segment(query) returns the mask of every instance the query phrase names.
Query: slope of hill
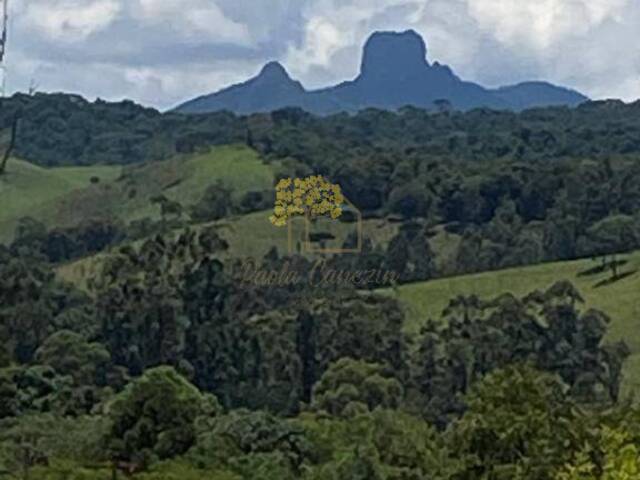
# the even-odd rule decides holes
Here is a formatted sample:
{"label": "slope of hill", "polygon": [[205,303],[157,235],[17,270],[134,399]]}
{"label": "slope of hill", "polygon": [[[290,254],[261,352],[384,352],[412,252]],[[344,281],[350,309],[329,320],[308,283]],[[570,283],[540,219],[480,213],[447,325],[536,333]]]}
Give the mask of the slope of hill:
{"label": "slope of hill", "polygon": [[[559,157],[583,157],[596,154],[619,155],[639,154],[640,146],[637,137],[640,102],[626,104],[615,100],[587,102],[576,108],[554,107],[531,109],[519,113],[481,109],[437,115],[430,111],[410,108],[394,113],[390,111],[364,110],[353,116],[340,115],[321,117],[290,109],[273,112],[270,116],[242,117],[226,112],[191,115],[151,111],[131,102],[107,103],[100,101],[90,102],[72,94],[40,94],[33,97],[18,94],[0,100],[0,131],[6,130],[11,120],[10,111],[23,105],[24,110],[14,155],[39,166],[126,165],[160,161],[205,150],[211,146],[251,143],[263,153],[282,158],[288,156],[304,158],[318,150],[325,157],[332,152],[326,146],[293,140],[295,135],[320,137],[323,142],[352,144],[362,141],[378,146],[388,142],[404,148],[408,145],[427,154],[434,154],[455,160],[514,158],[523,160]],[[535,89],[549,95],[547,84],[526,84],[518,88]],[[339,146],[341,155],[350,153],[343,144]]]}
{"label": "slope of hill", "polygon": [[622,273],[628,275],[617,281],[609,283],[610,271],[597,273],[597,264],[590,259],[544,264],[527,267],[448,278],[425,282],[403,285],[394,292],[406,307],[408,319],[408,328],[411,333],[417,333],[424,322],[429,318],[437,319],[451,298],[461,295],[469,295],[474,294],[481,298],[490,299],[503,293],[510,292],[517,296],[525,295],[536,289],[544,290],[559,280],[569,280],[576,286],[585,300],[584,308],[596,308],[608,314],[611,318],[606,340],[610,342],[624,340],[633,354],[625,363],[625,390],[629,393],[632,389],[640,391],[640,329],[638,325],[640,318],[640,297],[636,294],[640,289],[640,252],[635,252],[625,257],[626,263],[622,269]]}
{"label": "slope of hill", "polygon": [[[415,336],[428,318],[438,319],[451,298],[461,295],[475,295],[484,299],[491,299],[503,293],[510,292],[517,296],[523,296],[537,289],[543,290],[560,280],[568,280],[576,286],[585,300],[582,310],[595,307],[611,316],[606,342],[624,340],[633,354],[625,362],[624,392],[640,391],[640,331],[636,322],[640,317],[640,300],[636,293],[640,288],[640,250],[625,257],[626,262],[620,271],[627,276],[609,284],[610,271],[597,272],[598,264],[589,259],[553,263],[454,277],[403,285],[393,290],[387,288],[381,292],[396,296],[404,306],[407,317],[407,333]],[[231,245],[230,256],[260,258],[272,246],[276,246],[281,253],[286,251],[286,236],[282,231],[272,228],[261,228],[267,223],[265,211],[252,214],[221,222],[221,235],[227,239]],[[58,267],[58,276],[83,288],[87,280],[98,272],[106,254],[99,254]],[[389,224],[381,229],[376,225],[380,232],[376,242],[384,244],[393,236],[394,230]],[[435,243],[444,240],[436,238]],[[438,237],[445,235],[440,231]]]}
{"label": "slope of hill", "polygon": [[427,50],[424,40],[414,31],[399,32],[375,32],[365,44],[360,75],[355,79],[322,90],[308,91],[297,81],[293,80],[282,66],[276,62],[268,63],[256,77],[213,94],[201,96],[177,107],[176,111],[184,113],[201,113],[226,110],[241,114],[272,111],[286,107],[299,107],[310,112],[323,115],[344,111],[353,112],[371,107],[394,110],[407,105],[431,109],[437,100],[447,100],[456,109],[465,110],[481,107],[510,110],[519,110],[539,106],[562,105],[574,106],[589,99],[577,92],[540,82],[528,82],[495,90],[487,89],[479,85],[461,80],[449,67],[438,63],[429,64],[426,58]]}
{"label": "slope of hill", "polygon": [[150,198],[162,194],[170,200],[179,202],[184,206],[189,206],[200,199],[207,187],[220,180],[238,196],[249,190],[258,190],[271,188],[273,184],[273,173],[270,167],[262,163],[255,151],[243,146],[227,146],[213,149],[207,153],[185,156],[178,156],[165,161],[147,163],[125,168],[122,175],[116,181],[103,185],[97,189],[79,191],[62,199],[58,206],[59,222],[63,224],[73,223],[82,218],[108,218],[129,221],[145,217],[158,218],[160,209],[150,203]]}
{"label": "slope of hill", "polygon": [[46,169],[18,159],[11,159],[6,173],[0,177],[0,197],[2,204],[0,211],[0,241],[7,239],[13,232],[17,219],[24,216],[29,216],[47,219],[55,212],[56,204],[65,197],[79,190],[90,188],[92,177],[108,182],[116,179],[120,174],[121,168],[117,166],[65,167]]}
{"label": "slope of hill", "polygon": [[[169,160],[148,163],[123,168],[118,166],[41,168],[22,161],[11,162],[7,175],[0,178],[0,192],[5,206],[0,212],[0,240],[10,239],[18,218],[29,215],[51,227],[75,225],[85,219],[104,219],[129,221],[145,217],[157,218],[160,210],[149,202],[150,197],[161,194],[188,207],[199,200],[208,186],[220,180],[239,197],[247,191],[272,188],[274,175],[271,167],[265,165],[254,151],[244,146],[228,146],[212,149],[207,153],[175,157]],[[91,177],[96,177],[100,181],[92,183]]]}
{"label": "slope of hill", "polygon": [[[268,220],[272,210],[255,212],[248,214],[227,218],[220,221],[188,226],[196,230],[213,225],[218,227],[220,236],[226,240],[229,245],[229,250],[225,253],[228,258],[260,261],[273,247],[277,249],[279,255],[287,255],[288,249],[288,238],[287,229],[275,228]],[[108,257],[109,253],[101,253],[96,255],[83,258],[61,265],[57,269],[59,277],[83,289],[88,279],[100,271],[103,260]],[[363,220],[363,230],[374,245],[378,245],[386,249],[389,242],[397,233],[398,225],[379,219]],[[339,239],[345,239],[355,228],[354,224],[321,220],[314,230],[319,231],[329,232]],[[293,236],[302,240],[304,233],[304,227],[302,222],[294,222]],[[440,231],[436,237],[436,241],[442,241],[445,231]],[[183,230],[179,229],[172,232],[176,234]],[[309,256],[310,260],[318,257]],[[451,241],[450,235],[446,240]]]}

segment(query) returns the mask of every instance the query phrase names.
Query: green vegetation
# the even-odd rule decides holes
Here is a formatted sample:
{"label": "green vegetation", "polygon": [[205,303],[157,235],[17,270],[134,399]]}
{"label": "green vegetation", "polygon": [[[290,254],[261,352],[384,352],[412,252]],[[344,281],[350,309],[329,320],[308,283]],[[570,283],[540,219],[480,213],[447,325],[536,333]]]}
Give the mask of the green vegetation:
{"label": "green vegetation", "polygon": [[113,206],[118,217],[128,221],[146,217],[159,218],[159,209],[150,203],[150,199],[155,195],[161,194],[185,207],[196,204],[210,185],[220,181],[231,191],[235,200],[239,201],[242,196],[250,191],[260,191],[272,188],[274,177],[272,169],[261,161],[255,152],[243,146],[226,146],[214,148],[209,152],[149,164],[134,168],[126,173],[121,186],[115,186],[116,192],[112,194],[114,205],[118,196],[129,196],[128,200],[121,204]]}
{"label": "green vegetation", "polygon": [[12,159],[6,173],[0,177],[0,195],[2,199],[2,209],[0,209],[0,239],[8,240],[13,233],[19,218],[29,216],[43,219],[47,219],[56,214],[56,205],[64,200],[65,196],[77,191],[91,188],[91,179],[95,177],[104,182],[110,182],[116,179],[120,174],[122,168],[115,166],[70,167],[47,169],[16,159]]}
{"label": "green vegetation", "polygon": [[4,132],[12,128],[15,118],[15,111],[19,111],[20,120],[13,155],[41,166],[48,166],[117,164],[122,165],[167,159],[179,154],[195,154],[200,147],[213,145],[232,144],[245,141],[245,132],[241,121],[229,113],[212,114],[205,117],[170,114],[163,115],[151,108],[146,108],[129,101],[111,103],[99,100],[92,103],[76,95],[37,93],[33,95],[16,94],[12,97],[0,99],[0,131]]}
{"label": "green vegetation", "polygon": [[509,292],[515,295],[522,295],[534,290],[544,290],[560,279],[571,281],[579,291],[585,293],[586,306],[607,312],[611,319],[605,340],[608,344],[623,340],[629,347],[632,354],[625,363],[623,387],[625,394],[638,394],[640,386],[640,332],[637,327],[636,321],[640,312],[640,301],[637,296],[640,286],[640,251],[622,257],[624,264],[620,270],[633,274],[612,283],[608,283],[610,275],[607,271],[591,273],[599,264],[589,259],[553,263],[440,279],[424,282],[404,285],[395,290],[394,295],[404,305],[407,316],[407,331],[416,334],[428,319],[437,319],[452,297],[474,295],[484,299],[492,298],[499,294]]}
{"label": "green vegetation", "polygon": [[486,300],[456,295],[436,322],[429,322],[412,342],[405,334],[405,319],[396,300],[374,294],[363,295],[348,288],[334,289],[239,287],[220,258],[228,246],[212,226],[117,248],[89,284],[91,298],[57,282],[50,265],[37,258],[21,236],[17,257],[0,247],[0,346],[0,470],[36,478],[98,478],[131,475],[141,478],[259,478],[306,479],[359,478],[389,480],[399,478],[482,479],[501,474],[507,478],[548,479],[586,467],[594,471],[609,463],[625,471],[635,466],[612,446],[635,448],[637,410],[624,408],[619,396],[625,345],[603,345],[608,320],[605,313],[583,307],[581,295],[568,281],[522,296],[507,295]]}
{"label": "green vegetation", "polygon": [[[245,118],[225,113],[195,117],[155,112],[128,102],[111,104],[62,95],[17,96],[0,101],[0,139],[5,142],[13,108],[22,114],[14,154],[33,163],[11,158],[0,176],[0,322],[0,477],[79,480],[134,478],[153,480],[356,480],[626,480],[639,476],[640,412],[627,398],[640,386],[640,335],[635,330],[640,263],[640,178],[637,106],[598,101],[576,109],[552,108],[515,113],[487,111],[431,113],[409,108],[393,113],[370,110],[351,116],[314,117],[293,109]],[[277,179],[318,175],[338,185],[363,216],[362,252],[353,255],[303,253],[304,222],[292,223],[293,253],[289,254],[287,230],[269,224]],[[320,258],[329,271],[395,271],[398,276],[364,285],[242,282],[236,274],[247,256],[264,272],[309,272]],[[338,222],[320,218],[310,224],[309,238],[315,248],[354,248],[358,215],[344,211]]]}
{"label": "green vegetation", "polygon": [[476,295],[480,298],[491,298],[497,295],[508,292],[518,296],[537,289],[544,290],[559,280],[567,280],[574,284],[578,290],[584,293],[587,306],[605,311],[612,317],[607,339],[611,341],[625,340],[634,351],[640,352],[640,333],[634,323],[640,310],[640,300],[634,294],[640,287],[640,251],[622,257],[626,263],[621,269],[634,274],[610,284],[605,283],[610,277],[609,272],[589,273],[598,264],[591,259],[550,263],[522,268],[516,268],[438,279],[399,286],[395,295],[407,306],[408,326],[410,332],[417,332],[428,318],[437,318],[446,307],[450,298],[462,295]]}
{"label": "green vegetation", "polygon": [[196,203],[209,185],[220,179],[231,190],[238,201],[248,191],[268,189],[272,187],[274,175],[271,168],[260,161],[256,153],[243,146],[227,146],[214,149],[210,152],[151,163],[141,167],[129,168],[106,166],[41,168],[19,160],[12,160],[6,174],[0,177],[0,191],[5,206],[0,210],[0,239],[10,240],[19,218],[29,216],[44,222],[50,228],[75,225],[84,220],[97,218],[128,222],[146,217],[158,219],[161,211],[149,201],[153,196],[161,194],[186,206]]}

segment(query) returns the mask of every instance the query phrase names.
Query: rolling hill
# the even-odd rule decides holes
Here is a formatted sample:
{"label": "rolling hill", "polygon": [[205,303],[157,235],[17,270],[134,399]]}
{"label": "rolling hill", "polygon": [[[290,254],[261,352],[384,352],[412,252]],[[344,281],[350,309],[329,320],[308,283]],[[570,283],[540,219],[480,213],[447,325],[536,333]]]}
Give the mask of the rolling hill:
{"label": "rolling hill", "polygon": [[581,309],[594,308],[603,311],[612,318],[605,341],[612,342],[624,340],[633,354],[625,362],[624,392],[640,391],[640,315],[640,298],[637,293],[640,289],[640,251],[625,256],[626,263],[621,271],[628,276],[609,284],[610,271],[595,273],[597,264],[589,259],[542,264],[533,266],[447,278],[424,282],[402,285],[393,292],[386,292],[394,295],[405,305],[408,322],[407,327],[409,332],[415,334],[419,331],[422,324],[429,318],[437,319],[449,300],[458,295],[468,295],[473,294],[485,299],[491,299],[503,293],[510,292],[517,296],[522,296],[537,289],[543,290],[560,280],[568,280],[576,286],[585,300],[585,304]]}
{"label": "rolling hill", "polygon": [[66,197],[78,191],[91,188],[91,178],[98,178],[102,181],[109,182],[114,180],[121,174],[121,168],[117,166],[65,167],[47,169],[16,159],[11,159],[6,175],[0,176],[0,196],[2,203],[0,210],[0,241],[8,240],[12,234],[17,221],[20,217],[30,216],[44,220],[51,220],[52,216],[56,211],[56,206]]}
{"label": "rolling hill", "polygon": [[0,211],[0,240],[10,240],[18,218],[29,215],[43,222],[49,227],[74,225],[86,218],[98,218],[127,221],[147,217],[157,218],[159,214],[158,208],[149,202],[150,197],[161,194],[186,206],[198,201],[208,186],[219,180],[234,191],[234,195],[239,197],[247,191],[272,188],[274,175],[272,167],[264,164],[253,150],[243,146],[226,146],[212,149],[208,152],[185,156],[178,156],[168,160],[123,167],[117,166],[98,166],[42,168],[20,160],[11,160],[6,176],[0,177],[0,192],[4,206]]}
{"label": "rolling hill", "polygon": [[[186,205],[196,202],[208,186],[218,180],[233,188],[236,196],[250,190],[272,188],[274,176],[273,166],[264,164],[253,150],[243,146],[216,147],[208,152],[134,166],[107,166],[44,168],[16,159],[12,160],[7,174],[0,179],[0,194],[4,203],[0,213],[0,240],[10,238],[18,218],[28,215],[44,221],[49,227],[73,224],[82,218],[107,217],[128,221],[146,216],[157,217],[158,212],[148,201],[149,196],[161,193]],[[438,318],[450,298],[463,294],[475,294],[484,298],[492,298],[504,292],[523,295],[536,289],[544,289],[556,281],[566,279],[575,284],[585,299],[585,308],[593,307],[606,312],[612,319],[607,337],[608,341],[624,340],[630,347],[632,355],[625,364],[625,392],[640,388],[640,331],[635,323],[640,316],[640,301],[636,294],[640,287],[640,251],[627,256],[623,271],[629,275],[608,285],[609,272],[594,272],[594,263],[589,259],[545,264],[441,279],[401,286],[385,293],[395,295],[406,308],[408,332],[415,334],[427,318]],[[231,243],[230,255],[261,257],[274,245],[281,252],[286,252],[286,233],[267,225],[268,212],[261,211],[220,221],[222,235]],[[60,266],[58,272],[62,278],[81,285],[100,262],[101,254]],[[396,232],[396,227],[379,219],[366,220],[366,227],[379,244],[385,245]],[[457,240],[441,231],[432,240],[442,260],[448,245]],[[348,226],[335,223],[337,234]]]}

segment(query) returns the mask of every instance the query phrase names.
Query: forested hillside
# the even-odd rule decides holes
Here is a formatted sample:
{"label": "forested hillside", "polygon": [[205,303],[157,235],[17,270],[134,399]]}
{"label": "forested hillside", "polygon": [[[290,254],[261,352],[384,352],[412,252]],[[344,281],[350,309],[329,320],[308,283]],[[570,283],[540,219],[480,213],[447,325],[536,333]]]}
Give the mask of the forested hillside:
{"label": "forested hillside", "polygon": [[[505,295],[481,300],[473,296],[452,298],[439,319],[428,322],[415,338],[406,336],[403,311],[394,299],[343,289],[249,287],[234,280],[233,266],[220,261],[227,245],[211,227],[200,232],[186,232],[170,242],[160,237],[117,251],[100,275],[92,279],[89,295],[59,281],[26,242],[2,251],[1,384],[2,464],[7,471],[27,471],[37,478],[105,478],[120,471],[139,474],[140,478],[352,478],[364,471],[367,478],[432,478],[468,479],[506,472],[526,478],[564,478],[577,468],[596,468],[625,461],[621,450],[635,452],[636,410],[626,408],[620,393],[623,362],[629,352],[624,344],[602,344],[609,320],[605,312],[582,308],[582,295],[566,281],[524,296]],[[582,460],[592,447],[604,455],[596,461]],[[488,437],[502,439],[490,445],[480,439]]]}
{"label": "forested hillside", "polygon": [[213,145],[241,142],[258,151],[266,163],[277,164],[277,176],[302,176],[318,172],[340,185],[346,196],[368,217],[396,216],[403,220],[422,220],[428,228],[440,224],[464,239],[450,272],[478,271],[509,266],[598,255],[640,247],[633,233],[637,227],[640,196],[638,155],[640,151],[639,105],[619,102],[590,102],[575,109],[553,108],[530,110],[519,114],[478,109],[467,113],[447,112],[436,114],[408,107],[398,114],[369,110],[354,116],[315,117],[298,110],[282,110],[272,114],[240,117],[225,113],[195,116],[161,113],[126,102],[119,104],[89,103],[77,97],[65,95],[35,95],[4,100],[0,112],[0,125],[8,126],[15,111],[20,110],[21,121],[14,155],[40,165],[93,164],[123,164],[149,162],[206,152]]}
{"label": "forested hillside", "polygon": [[[640,307],[634,295],[640,244],[640,104],[593,102],[578,107],[529,110],[518,114],[485,110],[429,112],[408,107],[395,114],[376,110],[319,118],[294,109],[241,118],[229,113],[194,116],[159,112],[127,102],[113,104],[66,95],[20,95],[0,101],[0,148],[18,119],[16,142],[0,179],[1,231],[0,260],[0,477],[57,480],[91,480],[133,477],[145,480],[344,480],[632,480],[640,469],[640,413],[631,396],[637,377],[638,339],[633,330]],[[283,193],[275,186],[321,175],[355,205],[362,217],[361,253],[310,253],[300,240],[289,253],[286,232],[268,221]],[[311,221],[308,244],[349,248],[357,244],[358,215],[345,213],[329,222]],[[361,283],[329,281],[340,272],[396,272]],[[270,283],[285,267],[315,281]],[[264,275],[246,274],[247,258]]]}
{"label": "forested hillside", "polygon": [[0,99],[0,130],[8,129],[15,118],[19,117],[19,135],[14,155],[42,166],[112,164],[127,164],[164,159],[177,153],[193,152],[196,145],[226,144],[243,140],[245,135],[241,120],[232,115],[223,113],[202,118],[161,113],[151,108],[146,108],[129,101],[110,103],[99,100],[91,103],[79,96],[64,94],[37,94],[33,96],[17,94],[8,99]]}

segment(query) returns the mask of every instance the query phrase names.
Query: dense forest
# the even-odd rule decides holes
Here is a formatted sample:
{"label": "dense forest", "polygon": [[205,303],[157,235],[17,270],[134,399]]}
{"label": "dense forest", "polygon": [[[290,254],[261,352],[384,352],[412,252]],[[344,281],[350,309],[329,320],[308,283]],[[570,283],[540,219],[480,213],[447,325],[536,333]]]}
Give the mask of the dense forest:
{"label": "dense forest", "polygon": [[506,159],[526,161],[567,157],[585,157],[637,154],[640,149],[638,117],[640,102],[628,104],[615,100],[586,102],[575,108],[563,107],[537,108],[518,113],[477,108],[469,112],[431,111],[406,107],[397,112],[369,109],[353,115],[339,114],[327,117],[317,117],[298,109],[286,109],[267,114],[238,116],[225,112],[195,115],[183,115],[170,112],[164,113],[127,101],[112,103],[100,100],[90,102],[77,95],[37,93],[33,95],[19,94],[0,100],[0,129],[8,128],[17,114],[21,118],[20,139],[15,155],[39,165],[125,164],[159,159],[183,151],[189,151],[207,145],[247,141],[265,151],[281,157],[293,156],[307,165],[328,170],[352,156],[365,157],[369,150],[424,157],[433,160],[465,161]]}
{"label": "dense forest", "polygon": [[[237,281],[242,261],[227,254],[230,246],[214,221],[270,208],[269,193],[255,191],[235,201],[223,184],[212,184],[198,204],[183,206],[189,215],[168,221],[163,213],[172,203],[164,197],[149,200],[163,207],[162,219],[124,223],[87,218],[74,227],[50,229],[32,218],[21,219],[12,241],[0,246],[0,478],[80,480],[124,478],[156,479],[455,480],[623,480],[640,476],[640,410],[622,392],[623,368],[630,351],[625,342],[606,342],[611,313],[590,307],[589,296],[564,279],[521,296],[497,291],[492,298],[452,294],[440,316],[422,319],[420,332],[409,334],[405,307],[377,283],[360,290],[352,286],[248,285]],[[246,144],[277,170],[277,178],[320,174],[336,183],[365,216],[400,225],[388,245],[374,245],[368,238],[360,255],[338,255],[324,259],[336,269],[366,269],[374,265],[399,272],[402,284],[444,276],[586,257],[600,259],[595,268],[611,271],[611,282],[621,279],[619,255],[640,248],[640,119],[640,104],[595,101],[576,108],[547,108],[516,113],[485,110],[429,112],[408,107],[395,113],[374,110],[320,118],[293,109],[246,117],[225,113],[201,115],[164,114],[126,102],[114,104],[63,95],[16,95],[0,102],[0,131],[18,125],[13,155],[41,166],[149,163],[226,144]],[[83,287],[63,280],[57,273],[60,263],[103,252],[103,264]],[[460,237],[450,265],[438,265],[432,239],[439,228]],[[267,271],[287,262],[304,271],[314,259],[273,250],[260,260]]]}
{"label": "dense forest", "polygon": [[428,320],[416,339],[404,334],[404,315],[394,299],[374,294],[288,288],[242,287],[233,281],[233,268],[218,258],[227,246],[212,228],[199,232],[187,231],[171,242],[157,236],[136,247],[120,247],[87,294],[58,281],[43,257],[22,245],[18,254],[5,247],[0,252],[2,365],[0,379],[1,456],[6,472],[19,472],[22,478],[106,478],[108,472],[139,472],[142,478],[399,478],[600,478],[596,472],[620,464],[623,472],[637,470],[637,413],[620,398],[621,367],[628,351],[624,344],[602,345],[609,319],[604,312],[582,308],[584,300],[569,282],[558,282],[546,291],[535,291],[520,299],[510,294],[487,300],[472,296],[452,298],[441,318]]}

